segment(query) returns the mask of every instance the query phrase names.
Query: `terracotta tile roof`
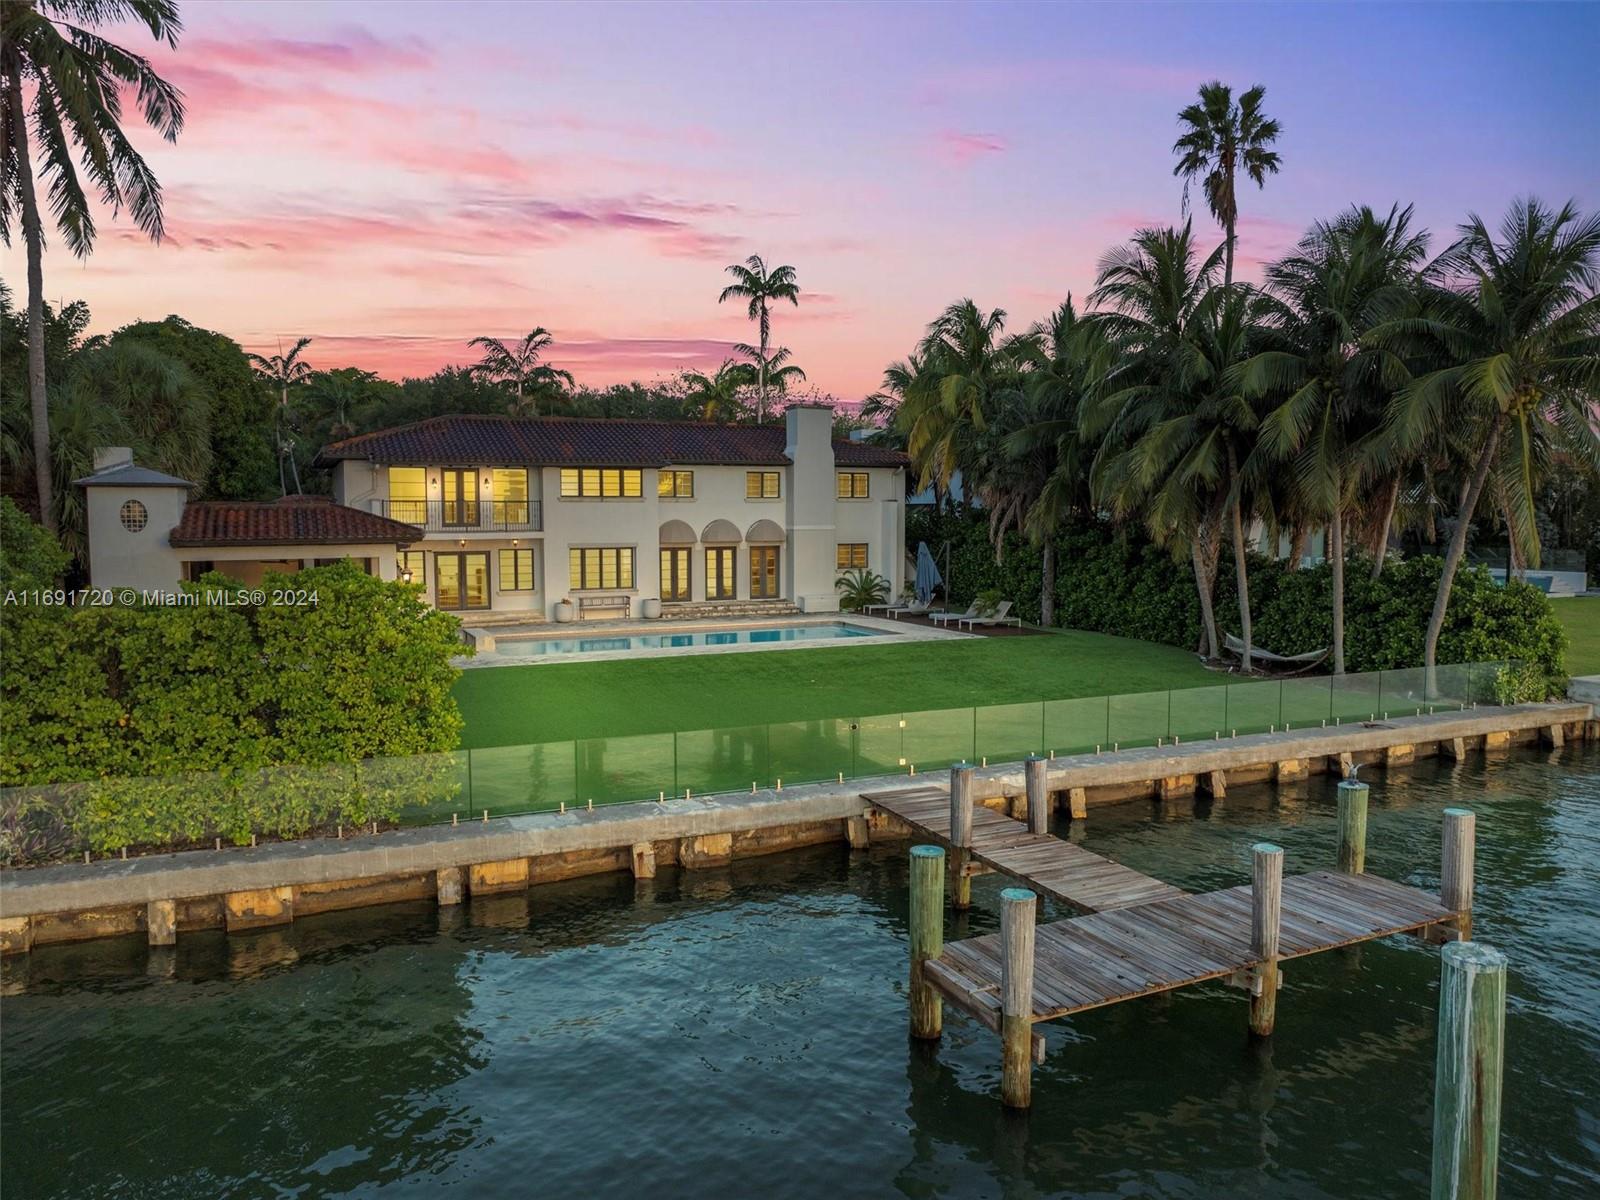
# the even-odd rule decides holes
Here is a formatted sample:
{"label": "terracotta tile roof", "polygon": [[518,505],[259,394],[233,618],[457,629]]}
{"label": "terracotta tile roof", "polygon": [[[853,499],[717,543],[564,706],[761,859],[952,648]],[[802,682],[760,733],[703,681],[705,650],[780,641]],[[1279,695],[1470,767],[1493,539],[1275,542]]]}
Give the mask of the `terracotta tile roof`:
{"label": "terracotta tile roof", "polygon": [[186,505],[179,525],[168,536],[172,547],[359,544],[409,544],[421,539],[422,531],[417,527],[332,502],[330,498],[318,496],[294,496],[268,502],[216,501],[193,502]]}
{"label": "terracotta tile roof", "polygon": [[[395,465],[573,466],[623,466],[654,467],[680,465],[786,466],[786,430],[782,424],[750,426],[707,423],[558,417],[532,418],[480,415],[433,417],[420,422],[345,439],[323,447],[316,460],[325,467],[341,460],[356,459]],[[908,463],[903,453],[857,442],[834,440],[834,455],[837,466],[900,467]]]}

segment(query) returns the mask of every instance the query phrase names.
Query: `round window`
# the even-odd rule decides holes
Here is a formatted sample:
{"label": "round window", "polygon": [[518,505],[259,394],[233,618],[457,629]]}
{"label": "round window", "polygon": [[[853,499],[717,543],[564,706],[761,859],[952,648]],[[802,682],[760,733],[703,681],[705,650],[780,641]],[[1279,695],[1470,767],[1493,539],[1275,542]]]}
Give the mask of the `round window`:
{"label": "round window", "polygon": [[124,528],[131,532],[137,532],[143,530],[147,524],[148,514],[146,507],[141,501],[130,499],[121,506],[120,513],[120,519]]}

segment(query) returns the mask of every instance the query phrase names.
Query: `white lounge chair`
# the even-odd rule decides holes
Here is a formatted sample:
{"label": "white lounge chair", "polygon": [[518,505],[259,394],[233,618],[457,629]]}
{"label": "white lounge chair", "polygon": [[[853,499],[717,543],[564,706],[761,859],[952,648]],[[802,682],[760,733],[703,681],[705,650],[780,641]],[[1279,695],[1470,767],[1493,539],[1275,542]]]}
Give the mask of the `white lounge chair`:
{"label": "white lounge chair", "polygon": [[907,614],[915,616],[928,614],[932,606],[931,600],[927,602],[914,601],[910,604],[900,604],[883,606],[887,616],[897,619],[903,614]]}
{"label": "white lounge chair", "polygon": [[965,620],[978,615],[978,607],[975,600],[965,612],[946,611],[928,614],[931,621],[937,624],[943,624],[948,622]]}
{"label": "white lounge chair", "polygon": [[1014,624],[1021,626],[1020,618],[1008,616],[1014,603],[1008,600],[1000,603],[994,612],[986,615],[982,614],[959,618],[957,622],[958,629],[964,625],[971,630],[979,626],[993,626]]}
{"label": "white lounge chair", "polygon": [[887,614],[893,611],[896,606],[894,602],[883,602],[863,606],[860,611],[864,615],[870,615],[876,611],[881,610]]}

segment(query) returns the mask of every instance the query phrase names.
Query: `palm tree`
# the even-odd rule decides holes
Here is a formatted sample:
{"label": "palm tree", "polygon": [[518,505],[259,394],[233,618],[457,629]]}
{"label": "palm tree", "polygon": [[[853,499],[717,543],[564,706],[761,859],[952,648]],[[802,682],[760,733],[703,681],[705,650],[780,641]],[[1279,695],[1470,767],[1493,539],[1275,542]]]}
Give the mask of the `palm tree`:
{"label": "palm tree", "polygon": [[[168,141],[176,141],[185,116],[180,92],[157,75],[148,60],[105,39],[86,26],[133,20],[146,26],[154,38],[175,48],[181,25],[174,0],[11,0],[0,7],[0,239],[10,246],[13,214],[19,218],[27,256],[29,389],[35,480],[41,522],[55,530],[44,341],[42,258],[44,237],[35,184],[30,127],[56,226],[73,255],[85,258],[92,250],[96,231],[89,199],[78,176],[79,156],[102,203],[116,215],[125,207],[140,230],[157,242],[163,235],[160,184],[121,129],[123,91],[133,94],[144,119]],[[31,107],[24,105],[24,79],[34,85]]]}
{"label": "palm tree", "polygon": [[1215,284],[1223,250],[1220,246],[1201,260],[1189,221],[1181,228],[1139,230],[1130,243],[1109,253],[1101,262],[1091,303],[1107,309],[1099,317],[1120,358],[1095,403],[1083,415],[1083,435],[1100,442],[1090,476],[1094,493],[1119,519],[1140,515],[1157,544],[1188,547],[1201,612],[1204,654],[1214,658],[1222,652],[1213,607],[1225,494],[1209,486],[1186,497],[1180,489],[1161,495],[1162,478],[1145,439],[1193,401],[1183,392],[1185,367],[1193,352],[1191,325]]}
{"label": "palm tree", "polygon": [[1556,213],[1531,198],[1515,202],[1502,223],[1498,241],[1475,214],[1460,228],[1461,238],[1426,269],[1427,305],[1422,315],[1396,319],[1370,331],[1368,340],[1383,347],[1423,340],[1446,362],[1405,387],[1389,406],[1383,436],[1390,451],[1399,455],[1422,448],[1443,429],[1455,430],[1469,445],[1468,469],[1425,638],[1424,660],[1431,682],[1444,619],[1470,525],[1492,470],[1507,499],[1513,529],[1536,561],[1539,550],[1533,510],[1537,464],[1552,446],[1562,447],[1593,465],[1600,461],[1600,214],[1583,217],[1570,202]]}
{"label": "palm tree", "polygon": [[296,493],[301,491],[298,470],[293,454],[292,423],[289,412],[289,390],[304,384],[314,370],[308,363],[300,358],[301,353],[313,340],[309,337],[300,337],[286,355],[282,351],[271,358],[252,353],[247,354],[258,378],[278,390],[280,401],[274,413],[274,430],[282,495],[288,495],[285,462],[292,474]]}
{"label": "palm tree", "polygon": [[757,375],[753,365],[728,359],[723,362],[713,376],[697,373],[686,373],[682,378],[685,403],[696,409],[701,419],[712,421],[734,421],[746,410],[740,394],[757,384]]}
{"label": "palm tree", "polygon": [[1266,90],[1257,84],[1233,102],[1231,88],[1215,80],[1199,87],[1199,101],[1181,110],[1178,120],[1184,131],[1172,148],[1180,158],[1172,173],[1185,179],[1183,203],[1187,214],[1190,185],[1198,178],[1209,210],[1225,231],[1224,286],[1232,287],[1237,217],[1235,178],[1240,171],[1263,188],[1266,175],[1278,172],[1281,157],[1269,147],[1282,131],[1278,121],[1264,117],[1260,107]]}
{"label": "palm tree", "polygon": [[[733,348],[751,360],[747,365],[753,373],[759,396],[761,380],[765,379],[767,392],[782,396],[786,396],[791,385],[806,381],[806,374],[798,365],[790,363],[791,351],[787,348],[781,347],[766,353],[761,347],[739,343]],[[758,398],[758,424],[762,411],[761,403]]]}
{"label": "palm tree", "polygon": [[510,386],[515,394],[513,410],[517,415],[538,415],[540,398],[552,403],[562,401],[575,382],[572,373],[539,362],[541,355],[553,342],[553,336],[543,327],[536,327],[519,341],[508,345],[497,338],[475,337],[469,344],[484,351],[483,359],[471,369],[477,377]]}
{"label": "palm tree", "polygon": [[758,322],[758,347],[754,356],[758,372],[757,424],[764,422],[769,382],[770,302],[787,300],[797,308],[799,291],[794,267],[785,265],[768,268],[760,256],[752,254],[744,264],[732,264],[725,271],[734,276],[735,282],[724,288],[719,296],[719,304],[735,298],[747,301],[748,318]]}
{"label": "palm tree", "polygon": [[[1330,222],[1318,222],[1287,258],[1268,267],[1265,320],[1271,325],[1270,346],[1243,365],[1238,376],[1247,395],[1270,403],[1249,468],[1257,482],[1288,467],[1297,511],[1327,522],[1327,557],[1331,567],[1334,672],[1344,673],[1344,599],[1346,522],[1358,503],[1358,488],[1375,474],[1371,437],[1391,396],[1409,378],[1405,360],[1373,343],[1367,335],[1415,301],[1414,276],[1426,252],[1427,233],[1411,230],[1411,209],[1395,206],[1384,219],[1362,206]],[[1392,460],[1388,470],[1402,469]]]}

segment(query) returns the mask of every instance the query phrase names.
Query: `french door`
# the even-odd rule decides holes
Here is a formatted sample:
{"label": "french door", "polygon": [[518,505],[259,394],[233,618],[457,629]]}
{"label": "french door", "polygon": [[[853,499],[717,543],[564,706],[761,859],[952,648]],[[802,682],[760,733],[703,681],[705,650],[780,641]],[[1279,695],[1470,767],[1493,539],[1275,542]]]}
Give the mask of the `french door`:
{"label": "french door", "polygon": [[750,593],[752,599],[768,599],[777,598],[779,594],[779,546],[753,546],[750,551]]}
{"label": "french door", "polygon": [[662,600],[668,602],[689,601],[692,597],[691,562],[691,550],[685,546],[660,549],[660,591]]}
{"label": "french door", "polygon": [[460,527],[476,527],[479,523],[479,473],[474,469],[445,468],[441,471],[442,493],[442,523],[447,526]]}
{"label": "french door", "polygon": [[485,609],[490,606],[489,573],[489,556],[487,552],[435,553],[435,570],[436,606],[441,609],[458,610]]}
{"label": "french door", "polygon": [[708,547],[706,551],[706,595],[708,600],[727,600],[736,598],[736,562],[734,547]]}

